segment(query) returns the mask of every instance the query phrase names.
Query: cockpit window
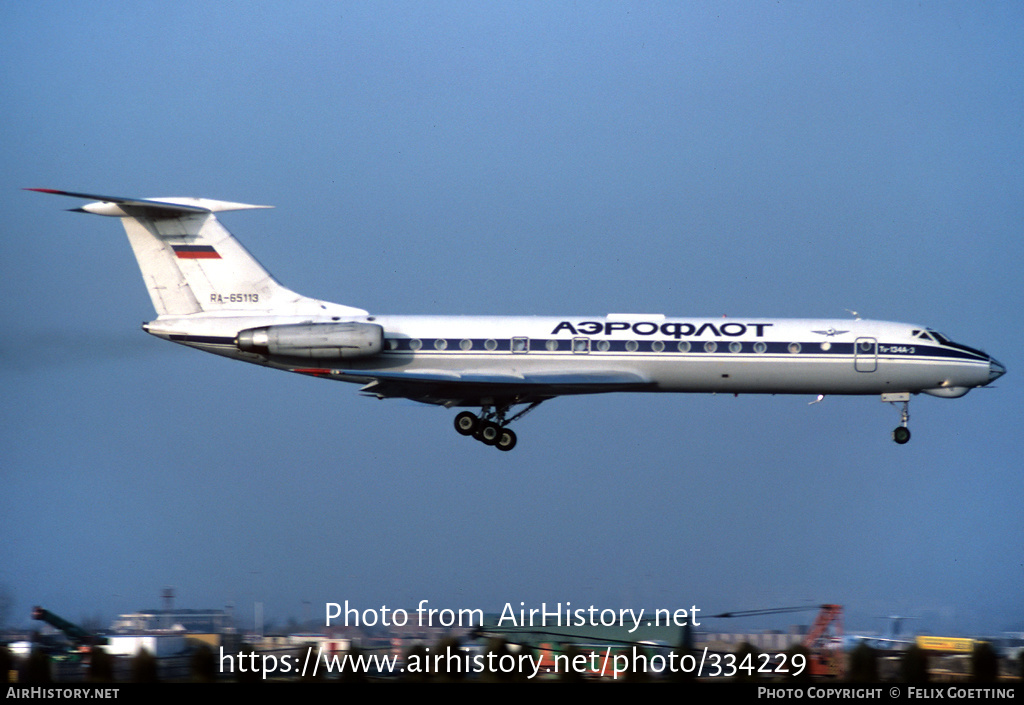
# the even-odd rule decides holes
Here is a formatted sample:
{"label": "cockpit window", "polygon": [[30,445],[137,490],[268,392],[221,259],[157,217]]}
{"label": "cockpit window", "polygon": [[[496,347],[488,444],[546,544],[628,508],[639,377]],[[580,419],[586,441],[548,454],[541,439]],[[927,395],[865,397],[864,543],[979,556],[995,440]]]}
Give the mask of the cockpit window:
{"label": "cockpit window", "polygon": [[918,329],[914,329],[912,332],[912,336],[926,340],[931,340],[929,341],[935,342],[935,340],[932,336],[929,331]]}
{"label": "cockpit window", "polygon": [[930,329],[927,331],[940,343],[947,345],[953,344],[951,340],[947,337],[942,334]]}

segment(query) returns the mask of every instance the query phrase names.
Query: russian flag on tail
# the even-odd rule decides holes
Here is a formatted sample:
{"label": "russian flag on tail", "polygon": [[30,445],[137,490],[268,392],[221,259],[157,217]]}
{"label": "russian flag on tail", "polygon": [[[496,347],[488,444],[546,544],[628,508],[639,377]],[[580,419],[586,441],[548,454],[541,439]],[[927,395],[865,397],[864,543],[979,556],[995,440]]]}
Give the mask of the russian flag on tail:
{"label": "russian flag on tail", "polygon": [[212,245],[172,245],[172,248],[178,258],[187,259],[219,259],[221,258]]}

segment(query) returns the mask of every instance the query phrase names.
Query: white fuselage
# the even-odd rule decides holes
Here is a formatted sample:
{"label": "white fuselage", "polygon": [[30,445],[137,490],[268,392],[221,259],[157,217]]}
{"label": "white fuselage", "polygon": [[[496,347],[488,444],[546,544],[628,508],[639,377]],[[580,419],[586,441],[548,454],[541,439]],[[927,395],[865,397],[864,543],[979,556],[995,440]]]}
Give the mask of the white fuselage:
{"label": "white fuselage", "polygon": [[232,344],[239,331],[256,326],[308,322],[328,322],[338,318],[202,315],[158,319],[146,327],[150,333],[224,355],[294,371],[361,383],[381,370],[393,374],[452,376],[482,374],[528,379],[535,375],[576,375],[626,373],[636,376],[636,391],[825,394],[931,393],[940,396],[959,396],[1001,374],[1001,366],[982,352],[932,338],[923,326],[865,320],[703,318],[669,318],[658,315],[618,315],[586,317],[370,316],[344,319],[375,322],[385,330],[385,350],[369,358],[331,362],[282,358],[259,359]]}

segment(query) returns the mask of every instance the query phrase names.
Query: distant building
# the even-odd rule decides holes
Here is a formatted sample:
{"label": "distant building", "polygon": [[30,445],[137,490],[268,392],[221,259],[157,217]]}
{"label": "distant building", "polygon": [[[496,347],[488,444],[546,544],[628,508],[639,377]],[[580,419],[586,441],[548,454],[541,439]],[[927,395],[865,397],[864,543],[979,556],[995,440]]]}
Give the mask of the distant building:
{"label": "distant building", "polygon": [[117,656],[134,656],[142,649],[146,649],[150,654],[158,658],[180,654],[187,652],[187,644],[185,635],[175,635],[164,634],[160,635],[122,635],[109,637],[105,649],[109,654]]}
{"label": "distant building", "polygon": [[801,635],[792,633],[786,634],[775,631],[752,633],[702,633],[697,636],[697,643],[701,646],[706,646],[712,649],[727,651],[733,650],[743,643],[747,643],[759,650],[771,652],[781,652],[802,643],[803,639]]}
{"label": "distant building", "polygon": [[155,610],[143,610],[137,613],[120,615],[112,624],[111,628],[116,634],[139,633],[158,631],[178,631],[208,633],[222,633],[233,627],[228,613],[223,610],[203,610],[195,609]]}

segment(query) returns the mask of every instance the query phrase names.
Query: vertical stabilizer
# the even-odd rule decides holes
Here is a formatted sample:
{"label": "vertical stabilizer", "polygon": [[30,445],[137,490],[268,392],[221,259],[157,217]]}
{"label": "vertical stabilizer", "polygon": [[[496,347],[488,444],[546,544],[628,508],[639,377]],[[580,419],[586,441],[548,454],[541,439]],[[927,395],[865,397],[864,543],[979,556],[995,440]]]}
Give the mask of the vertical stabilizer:
{"label": "vertical stabilizer", "polygon": [[[40,192],[98,200],[74,210],[121,218],[157,314],[174,316],[206,312],[273,312],[279,315],[322,314],[326,306],[320,301],[299,295],[278,283],[259,263],[217,220],[214,212],[269,207],[194,198],[138,199],[100,196],[44,189],[28,189]],[[330,304],[332,314],[365,315],[364,310]]]}

